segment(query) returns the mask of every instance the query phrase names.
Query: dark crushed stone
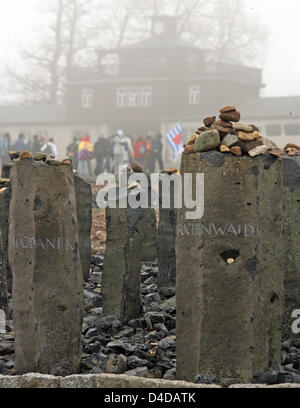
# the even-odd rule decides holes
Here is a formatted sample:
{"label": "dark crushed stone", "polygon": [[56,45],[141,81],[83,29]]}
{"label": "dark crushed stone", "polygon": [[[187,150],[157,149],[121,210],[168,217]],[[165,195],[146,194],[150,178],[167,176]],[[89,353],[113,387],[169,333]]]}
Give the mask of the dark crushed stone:
{"label": "dark crushed stone", "polygon": [[[114,316],[102,316],[102,303],[101,284],[104,255],[95,255],[92,259],[92,272],[88,281],[84,285],[84,321],[82,331],[83,350],[81,368],[81,374],[99,374],[106,373],[113,360],[113,370],[130,375],[151,378],[162,378],[172,380],[176,380],[176,308],[175,287],[159,293],[158,294],[157,281],[158,268],[156,263],[142,265],[142,281],[141,288],[142,294],[143,314],[140,319],[133,320],[123,325]],[[254,383],[278,384],[283,383],[300,383],[300,339],[291,339],[282,344],[282,365],[272,368],[266,372],[255,375],[253,379]],[[7,323],[7,333],[0,335],[0,374],[7,375],[15,375],[14,364],[14,340],[13,323],[10,319]],[[226,387],[228,385],[220,383],[216,377],[199,373],[193,382],[200,384],[220,384]],[[58,376],[64,376],[67,370],[62,366],[52,370],[51,374]]]}

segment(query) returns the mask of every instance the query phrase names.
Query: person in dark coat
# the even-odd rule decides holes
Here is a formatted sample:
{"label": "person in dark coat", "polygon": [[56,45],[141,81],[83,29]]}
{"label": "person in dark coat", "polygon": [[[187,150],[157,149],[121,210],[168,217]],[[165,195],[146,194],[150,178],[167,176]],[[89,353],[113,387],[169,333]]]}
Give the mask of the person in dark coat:
{"label": "person in dark coat", "polygon": [[74,136],[73,141],[67,148],[67,156],[72,160],[73,168],[76,170],[78,170],[78,150],[80,142],[79,137]]}
{"label": "person in dark coat", "polygon": [[97,141],[94,146],[94,152],[97,164],[96,167],[95,171],[95,175],[97,176],[106,170],[107,170],[108,173],[110,170],[110,160],[112,152],[112,148],[110,140],[103,137],[105,136],[101,135],[100,135]]}
{"label": "person in dark coat", "polygon": [[9,151],[11,150],[11,144],[12,146],[10,133],[5,133],[2,140],[1,147],[1,156],[2,164],[6,164],[10,163]]}
{"label": "person in dark coat", "polygon": [[20,152],[20,153],[27,149],[27,145],[25,141],[25,137],[24,134],[21,133],[18,138],[17,142],[16,142],[14,147],[16,151],[16,152]]}
{"label": "person in dark coat", "polygon": [[35,136],[34,134],[31,146],[31,149],[30,149],[32,153],[39,153],[41,150],[42,145],[39,140],[39,138],[36,134]]}
{"label": "person in dark coat", "polygon": [[155,171],[156,163],[157,161],[160,168],[160,171],[163,170],[164,165],[163,164],[163,158],[162,160],[163,154],[163,147],[162,138],[161,134],[157,134],[157,136],[153,139],[152,143],[152,147],[151,158],[153,172]]}

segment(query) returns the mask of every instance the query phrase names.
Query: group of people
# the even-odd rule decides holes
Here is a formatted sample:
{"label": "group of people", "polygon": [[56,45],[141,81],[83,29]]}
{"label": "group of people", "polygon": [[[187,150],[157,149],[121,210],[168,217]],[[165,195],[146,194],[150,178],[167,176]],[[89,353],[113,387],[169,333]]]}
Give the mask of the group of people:
{"label": "group of people", "polygon": [[157,136],[150,136],[148,139],[140,138],[135,142],[133,147],[134,149],[134,159],[138,162],[151,173],[154,173],[156,169],[156,164],[158,164],[160,170],[164,169],[163,168],[163,161],[162,157],[163,149],[162,137],[159,133]]}
{"label": "group of people", "polygon": [[10,133],[5,133],[2,138],[0,142],[0,152],[2,163],[6,164],[10,162],[9,151],[21,152],[27,150],[33,153],[38,152],[42,152],[51,155],[56,158],[58,155],[57,148],[55,142],[53,138],[49,138],[48,140],[43,136],[34,135],[30,140],[26,141],[26,137],[23,133],[19,134],[19,135],[16,141],[12,141]]}
{"label": "group of people", "polygon": [[[119,174],[119,169],[134,161],[138,162],[143,168],[151,173],[155,172],[158,164],[159,170],[163,170],[163,163],[162,154],[163,150],[162,135],[157,135],[149,134],[148,138],[140,138],[135,141],[130,135],[126,135],[123,130],[118,130],[114,135],[109,138],[100,135],[94,146],[89,135],[84,135],[80,137],[74,137],[73,141],[67,148],[67,155],[72,161],[74,169],[78,170],[80,175],[84,175],[86,167],[90,177],[92,177],[92,160],[96,159],[95,175],[97,176],[104,172],[114,172],[117,178]],[[10,163],[9,151],[21,152],[27,150],[33,153],[40,152],[51,155],[55,158],[59,157],[54,138],[47,139],[43,136],[34,135],[31,139],[27,140],[23,132],[19,135],[16,141],[12,141],[10,133],[5,133],[0,142],[0,154],[2,163]]]}
{"label": "group of people", "polygon": [[95,152],[94,147],[89,135],[85,135],[81,137],[74,137],[73,141],[67,148],[67,155],[71,160],[73,164],[73,169],[78,170],[80,175],[84,175],[86,165],[87,166],[89,174],[92,178],[92,169],[91,162],[95,157]]}
{"label": "group of people", "polygon": [[79,170],[79,175],[84,175],[86,167],[90,176],[92,176],[92,167],[91,163],[93,159],[96,159],[95,175],[97,176],[104,172],[113,172],[117,178],[119,174],[119,169],[127,165],[133,161],[139,162],[144,169],[150,172],[155,172],[157,163],[159,167],[159,171],[163,169],[163,161],[162,156],[163,150],[162,137],[159,133],[157,136],[149,135],[147,139],[140,138],[135,142],[131,136],[125,134],[123,130],[118,130],[115,135],[109,138],[100,135],[94,146],[88,134],[80,138],[74,137],[73,142],[67,147],[67,155],[72,160],[74,168]]}

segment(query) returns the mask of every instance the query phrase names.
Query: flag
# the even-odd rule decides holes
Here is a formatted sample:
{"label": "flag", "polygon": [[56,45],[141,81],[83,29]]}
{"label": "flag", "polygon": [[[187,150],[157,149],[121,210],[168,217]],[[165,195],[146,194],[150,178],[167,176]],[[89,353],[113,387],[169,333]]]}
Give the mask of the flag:
{"label": "flag", "polygon": [[184,136],[182,127],[180,123],[179,122],[176,126],[169,131],[166,137],[173,151],[174,160],[176,160],[178,155],[180,154],[184,151],[183,144]]}

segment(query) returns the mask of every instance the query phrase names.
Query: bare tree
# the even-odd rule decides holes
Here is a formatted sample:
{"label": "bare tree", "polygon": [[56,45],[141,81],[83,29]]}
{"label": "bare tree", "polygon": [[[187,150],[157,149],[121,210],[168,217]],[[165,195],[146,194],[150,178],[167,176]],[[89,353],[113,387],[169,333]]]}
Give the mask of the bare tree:
{"label": "bare tree", "polygon": [[[51,28],[53,30],[54,46],[51,59],[46,56],[44,57],[47,62],[48,59],[50,74],[50,86],[49,103],[56,104],[58,100],[59,86],[59,63],[62,55],[63,47],[62,41],[63,31],[63,19],[64,9],[65,5],[63,0],[57,0],[57,8],[53,11],[57,13],[56,14],[55,22]],[[35,56],[32,55],[31,58],[35,59]]]}
{"label": "bare tree", "polygon": [[[198,27],[205,16],[207,6],[212,0],[102,0],[102,7],[104,3],[106,12],[103,13],[103,19],[99,19],[99,29],[103,34],[101,44],[103,47],[116,48],[126,44],[135,42],[149,36],[151,25],[151,17],[166,14],[176,16],[178,25],[178,33],[179,37],[186,37],[186,33],[194,33],[191,23],[195,23]],[[195,33],[192,38],[187,37],[189,41],[194,41]],[[200,30],[196,30],[198,34]]]}
{"label": "bare tree", "polygon": [[246,9],[244,0],[113,0],[109,0],[108,10],[110,25],[101,24],[101,28],[105,33],[103,46],[113,47],[117,47],[145,38],[149,35],[149,22],[151,17],[163,14],[168,14],[177,17],[178,37],[208,50],[211,60],[220,62],[253,63],[253,60],[260,61],[268,34],[260,22],[258,16],[251,15],[252,11]]}
{"label": "bare tree", "polygon": [[94,0],[48,0],[45,9],[41,12],[46,15],[50,22],[44,31],[41,26],[41,32],[38,37],[35,45],[30,44],[20,47],[18,51],[21,62],[18,66],[13,68],[9,66],[6,67],[6,74],[11,80],[9,86],[12,91],[17,94],[22,102],[44,102],[52,104],[58,104],[62,99],[66,82],[71,74],[73,67],[77,65],[80,53],[87,49],[87,41],[90,36],[90,31],[85,29],[90,11],[90,7]]}
{"label": "bare tree", "polygon": [[[102,36],[99,39],[99,46],[103,48],[118,48],[129,43],[135,42],[146,37],[149,33],[149,18],[154,9],[158,14],[159,7],[156,0],[103,0],[101,7],[103,11],[102,16],[98,21],[98,29]],[[165,0],[159,0],[162,2]]]}
{"label": "bare tree", "polygon": [[71,77],[73,69],[94,63],[96,58],[95,49],[117,49],[123,46],[150,37],[151,17],[166,14],[176,16],[179,38],[209,50],[210,60],[218,62],[243,63],[259,63],[267,38],[267,33],[256,16],[246,9],[244,0],[47,0],[41,13],[46,16],[46,25],[39,28],[39,34],[36,38],[36,43],[24,46],[18,50],[21,62],[16,68],[6,67],[7,74],[10,79],[10,91],[20,97],[23,102],[45,102],[56,104],[62,101],[66,83]]}
{"label": "bare tree", "polygon": [[6,66],[7,76],[12,80],[10,85],[14,92],[20,96],[22,100],[30,102],[43,101],[55,104],[58,102],[60,87],[60,64],[63,48],[62,44],[63,32],[63,28],[64,0],[56,0],[50,4],[47,12],[51,20],[48,29],[36,46],[20,46],[18,51],[20,59],[22,63],[21,69],[20,64],[14,67]]}
{"label": "bare tree", "polygon": [[[73,69],[81,65],[81,60],[83,60],[85,65],[90,60],[94,61],[94,56],[95,46],[97,45],[98,31],[98,27],[92,19],[101,15],[101,10],[98,9],[99,4],[99,0],[66,0],[65,15],[65,28],[64,51],[66,78],[69,78]],[[94,11],[96,11],[96,16],[94,16]]]}
{"label": "bare tree", "polygon": [[268,31],[260,21],[259,17],[252,11],[246,9],[245,2],[240,0],[216,0],[211,13],[211,19],[207,21],[205,32],[205,42],[200,38],[199,44],[208,46],[211,51],[211,59],[216,62],[239,63],[254,65],[260,65],[263,59],[268,38]]}

